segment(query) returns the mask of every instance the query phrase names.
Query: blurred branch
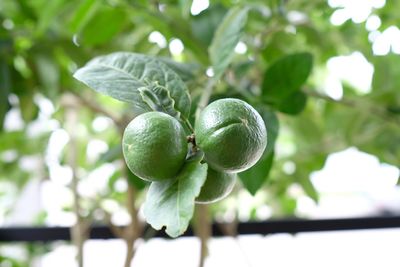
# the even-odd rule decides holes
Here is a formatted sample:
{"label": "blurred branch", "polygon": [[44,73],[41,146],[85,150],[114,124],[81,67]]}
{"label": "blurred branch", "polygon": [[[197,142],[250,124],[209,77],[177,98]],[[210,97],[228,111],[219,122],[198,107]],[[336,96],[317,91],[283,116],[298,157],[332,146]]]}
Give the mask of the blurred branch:
{"label": "blurred branch", "polygon": [[79,95],[76,93],[71,91],[71,96],[80,103],[80,104],[96,113],[101,114],[105,116],[110,118],[118,127],[122,127],[123,124],[124,126],[124,119],[121,117],[119,117],[110,111],[104,108],[92,98],[89,98],[83,95],[84,94]]}
{"label": "blurred branch", "polygon": [[119,227],[112,223],[111,216],[110,212],[104,211],[105,213],[105,217],[107,224],[110,228],[110,229],[114,236],[115,236],[122,239],[124,235],[124,233],[123,229],[119,228]]}
{"label": "blurred branch", "polygon": [[89,235],[89,228],[90,224],[81,216],[80,197],[78,190],[78,185],[79,183],[77,173],[78,165],[77,161],[78,157],[78,151],[77,146],[75,129],[78,122],[78,115],[76,109],[77,108],[73,101],[68,101],[63,101],[67,109],[66,114],[66,118],[67,130],[70,136],[68,156],[68,162],[72,170],[73,177],[72,178],[71,187],[73,194],[73,210],[76,217],[76,221],[75,225],[71,229],[71,234],[72,240],[75,245],[77,249],[77,261],[79,267],[83,267],[83,250],[84,242],[88,239]]}
{"label": "blurred branch", "polygon": [[135,242],[137,237],[135,228],[136,224],[137,211],[134,207],[134,203],[135,195],[133,191],[132,190],[132,186],[128,185],[127,200],[127,207],[131,220],[130,224],[125,228],[124,234],[124,238],[126,243],[127,250],[124,267],[130,267],[131,263],[136,251],[135,250]]}
{"label": "blurred branch", "polygon": [[[136,196],[137,194],[136,190],[133,185],[131,185],[127,180],[128,185],[127,198],[127,204],[126,202],[128,212],[130,216],[131,220],[130,224],[125,228],[123,233],[127,248],[127,252],[124,267],[130,267],[131,263],[136,251],[135,246],[136,241],[142,234],[143,229],[144,225],[140,221],[138,217],[138,210],[135,205]],[[125,177],[128,177],[128,169],[125,164],[125,166],[123,166]]]}
{"label": "blurred branch", "polygon": [[[136,189],[127,180],[128,186],[126,208],[127,208],[131,221],[129,225],[123,229],[120,229],[111,222],[111,215],[106,212],[106,220],[113,234],[125,240],[127,248],[127,252],[124,267],[130,267],[133,258],[135,254],[135,242],[141,235],[143,227],[138,218],[138,211],[135,205],[136,195]],[[62,103],[66,106],[72,109],[77,108],[76,102],[78,101],[80,105],[88,108],[97,113],[102,114],[110,118],[114,122],[118,129],[118,131],[122,136],[126,125],[126,121],[124,117],[117,117],[116,115],[104,108],[94,100],[81,95],[78,95],[72,91],[72,94],[66,94],[63,99]],[[128,170],[125,164],[123,170],[124,176],[128,179]]]}
{"label": "blurred branch", "polygon": [[388,114],[386,110],[376,105],[351,99],[344,98],[340,99],[335,99],[325,94],[306,88],[302,90],[302,91],[309,96],[315,98],[338,104],[352,108],[356,108],[360,110],[363,110],[374,116],[379,118],[389,123],[392,125],[400,128],[400,121],[393,117]]}
{"label": "blurred branch", "polygon": [[208,248],[207,243],[211,235],[211,221],[209,212],[208,207],[208,205],[201,204],[197,204],[199,205],[196,205],[196,223],[195,228],[196,234],[200,239],[200,256],[199,267],[204,267],[205,263],[205,260],[208,254]]}

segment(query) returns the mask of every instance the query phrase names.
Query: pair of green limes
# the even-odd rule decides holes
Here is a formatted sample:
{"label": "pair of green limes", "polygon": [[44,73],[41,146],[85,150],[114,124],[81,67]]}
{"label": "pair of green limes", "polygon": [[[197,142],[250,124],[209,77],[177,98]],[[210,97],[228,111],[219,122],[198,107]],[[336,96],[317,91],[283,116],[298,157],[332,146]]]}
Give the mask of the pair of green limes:
{"label": "pair of green limes", "polygon": [[[243,171],[251,167],[260,159],[267,145],[267,134],[264,122],[256,110],[246,102],[238,99],[227,98],[215,101],[208,105],[201,113],[195,124],[195,139],[197,147],[204,152],[204,159],[209,165],[207,177],[199,195],[195,201],[199,203],[210,203],[220,200],[230,193],[236,181],[236,173]],[[188,152],[187,136],[184,129],[178,120],[167,114],[159,112],[148,112],[138,116],[129,123],[125,130],[123,138],[123,152],[128,167],[137,176],[148,181],[161,181],[176,177],[185,162]]]}

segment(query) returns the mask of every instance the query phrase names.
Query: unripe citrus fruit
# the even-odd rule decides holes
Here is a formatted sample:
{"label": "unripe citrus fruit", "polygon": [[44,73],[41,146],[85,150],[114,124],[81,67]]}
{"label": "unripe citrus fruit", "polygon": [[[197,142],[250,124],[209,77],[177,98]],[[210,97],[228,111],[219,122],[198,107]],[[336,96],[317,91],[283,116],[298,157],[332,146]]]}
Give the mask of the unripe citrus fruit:
{"label": "unripe citrus fruit", "polygon": [[243,171],[253,166],[261,157],[266,147],[267,141],[267,134],[264,121],[255,109],[244,101],[237,99],[228,98],[215,101],[208,105],[200,114],[198,119],[196,120],[195,129],[196,142],[199,148],[203,150],[206,162],[216,170],[234,173]]}
{"label": "unripe citrus fruit", "polygon": [[216,171],[210,168],[208,168],[207,178],[204,184],[201,189],[200,195],[196,198],[196,203],[203,204],[208,204],[216,202],[226,197],[232,190],[235,184],[236,180],[236,174],[227,173],[223,172]]}
{"label": "unripe citrus fruit", "polygon": [[185,160],[188,148],[186,136],[183,128],[178,120],[167,114],[159,112],[147,112],[138,116],[129,123],[124,132],[122,143],[124,157],[128,167],[135,175],[145,180],[152,181],[158,181],[173,178],[180,170]]}

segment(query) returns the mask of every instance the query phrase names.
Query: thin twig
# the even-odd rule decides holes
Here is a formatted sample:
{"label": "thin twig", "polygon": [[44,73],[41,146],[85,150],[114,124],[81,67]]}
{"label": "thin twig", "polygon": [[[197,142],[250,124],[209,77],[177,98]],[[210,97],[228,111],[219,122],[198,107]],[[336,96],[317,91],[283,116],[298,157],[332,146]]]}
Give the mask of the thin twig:
{"label": "thin twig", "polygon": [[122,124],[123,124],[123,118],[116,115],[110,111],[104,108],[92,98],[89,98],[83,95],[79,95],[72,91],[71,90],[71,95],[85,107],[89,108],[91,110],[96,113],[101,114],[105,116],[110,118],[118,127]]}
{"label": "thin twig", "polygon": [[190,122],[187,118],[184,118],[183,120],[186,126],[187,126],[191,133],[194,133],[194,129]]}
{"label": "thin twig", "polygon": [[124,236],[124,232],[123,229],[117,226],[113,223],[112,224],[111,215],[109,212],[105,211],[104,210],[105,214],[105,218],[108,225],[111,231],[117,238],[121,238],[121,240]]}
{"label": "thin twig", "polygon": [[[116,236],[124,239],[126,243],[127,251],[124,266],[126,267],[130,267],[133,258],[135,254],[135,243],[137,239],[141,234],[143,227],[138,218],[138,211],[135,205],[136,195],[136,191],[134,187],[128,182],[127,199],[126,205],[131,221],[129,225],[123,229],[121,229],[114,225],[111,221],[111,216],[106,213],[106,218],[111,230]],[[86,107],[90,109],[94,112],[104,115],[110,118],[118,128],[118,132],[122,135],[124,131],[126,124],[126,118],[122,117],[118,117],[114,114],[101,106],[92,99],[74,93],[70,95],[73,96],[75,100],[77,100]],[[128,181],[128,174],[129,170],[127,168],[125,164],[122,168],[123,168],[123,173]]]}
{"label": "thin twig", "polygon": [[352,108],[357,108],[357,109],[366,111],[370,114],[387,122],[392,124],[390,125],[400,128],[400,122],[393,117],[388,114],[386,110],[379,107],[374,104],[371,104],[367,102],[358,101],[351,99],[341,98],[343,99],[335,99],[325,94],[316,91],[316,90],[304,89],[302,91],[309,96],[315,98],[321,99],[330,102],[338,104]]}
{"label": "thin twig", "polygon": [[[135,243],[137,239],[141,236],[143,229],[144,225],[140,221],[138,217],[138,210],[135,205],[136,199],[137,194],[136,189],[128,180],[128,174],[129,170],[125,164],[123,167],[123,172],[128,184],[127,196],[126,203],[128,212],[131,220],[129,225],[124,229],[124,239],[126,243],[127,250],[124,267],[130,267],[131,263],[136,251],[135,247]],[[120,129],[121,133],[124,129]]]}
{"label": "thin twig", "polygon": [[309,96],[320,99],[330,102],[337,103],[350,107],[355,107],[357,106],[357,102],[353,100],[347,99],[335,99],[325,94],[319,92],[315,90],[313,90],[306,88],[307,89],[303,89],[302,91]]}
{"label": "thin twig", "polygon": [[208,207],[207,205],[199,204],[196,207],[196,224],[195,226],[196,234],[200,239],[200,254],[199,267],[204,267],[205,263],[205,260],[208,254],[208,248],[207,244],[209,239],[211,235],[211,221],[209,212]]}

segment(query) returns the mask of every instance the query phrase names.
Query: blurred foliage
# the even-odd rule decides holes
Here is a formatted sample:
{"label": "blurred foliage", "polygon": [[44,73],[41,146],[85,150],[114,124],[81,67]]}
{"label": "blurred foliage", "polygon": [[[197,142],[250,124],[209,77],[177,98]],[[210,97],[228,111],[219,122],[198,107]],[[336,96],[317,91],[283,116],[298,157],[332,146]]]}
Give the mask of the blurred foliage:
{"label": "blurred foliage", "polygon": [[[191,1],[71,0],[46,1],[42,0],[1,0],[0,5],[0,129],[0,219],[12,210],[13,204],[26,184],[33,179],[58,179],[51,170],[55,160],[60,166],[68,167],[66,146],[58,159],[49,159],[49,141],[65,127],[66,109],[64,102],[66,95],[75,94],[79,124],[75,127],[78,138],[78,176],[83,184],[90,179],[90,174],[110,162],[114,167],[104,187],[93,193],[82,194],[86,214],[100,220],[105,219],[99,208],[108,207],[110,202],[120,205],[124,191],[121,168],[120,135],[112,121],[106,118],[108,114],[129,118],[133,117],[130,106],[96,94],[73,79],[72,74],[93,57],[119,51],[126,51],[164,58],[186,83],[195,106],[208,80],[206,72],[211,65],[217,66],[221,78],[214,91],[213,99],[224,97],[238,97],[250,102],[271,121],[272,134],[269,150],[262,160],[263,167],[258,166],[244,175],[254,177],[254,181],[243,185],[253,194],[261,187],[257,194],[273,209],[275,215],[292,215],[296,209],[296,198],[287,190],[296,183],[313,200],[318,201],[318,194],[309,179],[310,173],[323,167],[326,157],[331,153],[352,146],[376,156],[381,161],[400,167],[400,71],[399,56],[391,52],[383,57],[374,55],[365,22],[355,23],[350,20],[338,26],[331,25],[330,18],[335,10],[322,0],[304,1],[241,1],[221,0],[211,1],[210,7],[195,16],[190,14]],[[362,93],[343,82],[343,99],[335,100],[324,95],[323,80],[327,62],[332,57],[349,54],[358,50],[374,67],[371,93]],[[384,7],[371,11],[381,19],[380,33],[392,25],[399,25],[399,1],[387,1]],[[234,53],[229,34],[236,35],[246,46],[244,53]],[[172,54],[168,46],[176,38],[185,45],[181,54]],[[39,159],[34,167],[24,167],[24,160],[35,155]],[[222,22],[229,35],[219,33],[219,41],[212,42]],[[89,158],[89,150],[100,146],[106,149]],[[283,166],[288,162],[295,165],[293,172],[287,172]],[[132,182],[139,191],[148,188],[142,183]],[[98,121],[106,122],[104,128],[93,127]],[[229,199],[214,208],[224,210]],[[227,54],[220,59],[220,53],[224,48]],[[102,113],[97,107],[101,107],[108,112]],[[223,61],[228,56],[232,62]],[[61,182],[68,189],[68,182]]]}

